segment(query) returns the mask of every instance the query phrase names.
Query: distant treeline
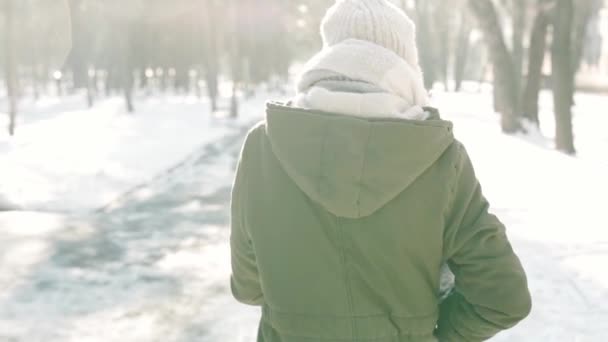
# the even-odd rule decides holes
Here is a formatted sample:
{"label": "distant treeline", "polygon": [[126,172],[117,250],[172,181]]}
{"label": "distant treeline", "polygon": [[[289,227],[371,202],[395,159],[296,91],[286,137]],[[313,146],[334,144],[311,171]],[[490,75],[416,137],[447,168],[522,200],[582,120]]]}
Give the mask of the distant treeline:
{"label": "distant treeline", "polygon": [[[320,48],[319,24],[324,12],[335,0],[7,0],[0,0],[0,24],[2,39],[0,58],[3,66],[0,76],[4,81],[13,131],[19,96],[36,96],[49,91],[47,86],[53,79],[57,94],[76,89],[86,89],[88,104],[92,105],[99,94],[124,93],[127,110],[134,111],[133,92],[138,89],[183,92],[209,97],[212,110],[217,110],[220,78],[229,79],[232,85],[231,114],[238,115],[237,89],[252,89],[254,85],[272,80],[284,84],[293,61],[304,61]],[[589,64],[597,63],[600,53],[601,39],[597,17],[605,0],[558,0],[390,0],[406,12],[417,24],[420,59],[427,87],[440,83],[453,90],[460,90],[463,80],[494,81],[495,110],[501,114],[503,132],[512,133],[523,129],[522,118],[538,124],[538,93],[543,84],[552,86],[557,95],[555,105],[558,122],[560,149],[574,152],[569,135],[574,75],[584,59]],[[553,75],[543,74],[545,62],[552,59]]]}
{"label": "distant treeline", "polygon": [[[2,13],[6,51],[0,54],[5,61],[5,70],[12,69],[12,87],[20,87],[19,94],[28,89],[37,95],[53,76],[60,77],[74,88],[85,88],[89,90],[89,105],[93,103],[97,87],[101,82],[107,91],[124,90],[128,109],[133,110],[131,94],[134,85],[146,86],[152,78],[159,79],[159,87],[196,91],[192,88],[203,84],[214,108],[218,90],[218,78],[222,73],[237,83],[246,82],[257,83],[274,77],[285,77],[293,56],[315,43],[307,34],[292,34],[307,11],[286,1],[224,0],[69,0],[64,3],[56,0],[0,0]],[[10,72],[4,72],[4,78],[8,78]]]}

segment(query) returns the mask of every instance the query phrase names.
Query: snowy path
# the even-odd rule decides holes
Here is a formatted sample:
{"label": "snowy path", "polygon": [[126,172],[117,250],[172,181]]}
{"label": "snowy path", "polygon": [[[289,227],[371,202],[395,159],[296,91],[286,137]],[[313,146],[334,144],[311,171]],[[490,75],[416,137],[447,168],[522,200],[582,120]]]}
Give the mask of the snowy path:
{"label": "snowy path", "polygon": [[[104,341],[253,342],[259,313],[257,309],[238,305],[229,295],[228,207],[233,168],[247,125],[235,129],[191,156],[177,168],[115,202],[103,212],[80,220],[63,216],[22,213],[0,213],[0,341]],[[573,158],[552,151],[543,137],[511,137],[500,134],[495,117],[482,111],[488,106],[475,97],[470,100],[445,94],[438,98],[447,117],[456,122],[456,133],[469,150],[485,192],[497,214],[507,225],[509,235],[528,272],[534,303],[531,317],[514,329],[495,337],[496,342],[526,341],[587,342],[605,341],[608,334],[608,282],[608,220],[606,216],[608,185],[608,157],[596,153],[585,146],[603,149],[608,146],[603,123],[608,117],[603,113],[581,111],[576,120],[577,133],[581,138],[581,157]],[[580,99],[582,108],[592,108],[593,100]],[[26,232],[22,226],[33,227]]]}
{"label": "snowy path", "polygon": [[[246,129],[239,129],[236,133],[226,136],[193,155],[177,169],[116,203],[108,210],[87,221],[65,221],[63,216],[14,212],[0,215],[0,259],[3,271],[0,275],[0,341],[223,341],[218,336],[227,330],[243,338],[229,341],[248,341],[252,340],[250,328],[255,320],[255,311],[250,313],[250,325],[242,323],[242,307],[231,300],[226,291],[228,248],[226,244],[228,216],[226,208],[229,200],[232,171]],[[21,232],[19,228],[24,226],[41,227],[36,231]]]}

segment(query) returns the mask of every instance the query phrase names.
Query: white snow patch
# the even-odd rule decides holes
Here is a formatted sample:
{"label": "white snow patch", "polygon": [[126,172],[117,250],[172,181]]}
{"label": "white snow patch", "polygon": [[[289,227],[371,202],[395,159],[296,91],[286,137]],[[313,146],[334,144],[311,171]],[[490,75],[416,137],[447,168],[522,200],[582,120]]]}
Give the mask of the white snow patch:
{"label": "white snow patch", "polygon": [[[226,133],[230,126],[226,119],[213,118],[209,113],[207,103],[179,97],[169,97],[164,99],[153,98],[136,102],[137,112],[133,114],[125,113],[123,99],[113,98],[101,101],[91,109],[74,108],[73,100],[67,99],[64,108],[58,101],[49,99],[38,102],[29,113],[27,106],[20,115],[16,136],[11,138],[3,130],[0,136],[0,194],[11,207],[17,206],[28,209],[68,212],[81,212],[103,206],[131,187],[144,182],[183,159],[197,147],[220,137]],[[4,125],[6,115],[0,112],[0,125]]]}

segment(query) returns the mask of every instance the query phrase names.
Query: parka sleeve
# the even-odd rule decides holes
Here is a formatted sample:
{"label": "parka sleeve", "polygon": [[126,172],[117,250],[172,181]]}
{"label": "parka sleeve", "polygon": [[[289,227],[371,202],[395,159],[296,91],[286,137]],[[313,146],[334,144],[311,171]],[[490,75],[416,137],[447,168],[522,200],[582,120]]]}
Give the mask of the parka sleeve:
{"label": "parka sleeve", "polygon": [[262,305],[264,300],[259,278],[258,269],[255,254],[248,229],[246,225],[245,204],[247,193],[247,176],[246,172],[247,162],[246,143],[241,155],[237,168],[235,179],[233,185],[231,201],[231,233],[230,238],[232,274],[230,280],[231,290],[235,299],[245,304],[254,305]]}
{"label": "parka sleeve", "polygon": [[513,250],[506,235],[505,228],[498,218],[488,212],[489,204],[482,194],[480,185],[476,177],[470,160],[463,147],[459,145],[461,153],[461,161],[454,166],[459,175],[453,190],[453,198],[444,237],[444,251],[451,269],[455,275],[455,291],[440,305],[440,314],[436,334],[440,342],[469,341],[485,341],[501,331],[512,327],[527,316],[531,309],[531,299],[524,270]]}

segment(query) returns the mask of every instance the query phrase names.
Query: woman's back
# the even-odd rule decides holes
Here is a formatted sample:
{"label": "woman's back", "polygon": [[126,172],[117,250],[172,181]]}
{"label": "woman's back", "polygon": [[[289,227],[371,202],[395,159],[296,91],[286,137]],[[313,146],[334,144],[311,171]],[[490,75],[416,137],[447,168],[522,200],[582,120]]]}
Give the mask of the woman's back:
{"label": "woman's back", "polygon": [[[414,25],[405,13],[385,0],[338,0],[325,16],[321,28],[324,48],[306,64],[297,81],[297,95],[289,105],[269,104],[265,121],[249,133],[242,153],[233,190],[232,213],[232,291],[239,301],[264,307],[258,340],[270,342],[331,341],[419,342],[432,341],[482,341],[522,320],[531,309],[525,274],[506,237],[504,226],[490,212],[464,148],[453,137],[452,126],[429,107],[418,60]],[[439,287],[441,270],[447,262],[455,277],[454,291],[441,303]]]}
{"label": "woman's back", "polygon": [[[497,325],[503,319],[505,326],[525,314],[525,277],[505,238],[495,238],[504,233],[502,225],[486,211],[487,205],[480,193],[465,152],[452,135],[450,122],[440,120],[434,113],[427,121],[392,119],[365,119],[270,105],[266,121],[250,133],[244,148],[233,199],[233,251],[237,251],[234,260],[233,293],[241,301],[264,306],[259,339],[266,341],[435,341],[434,330],[439,317],[438,287],[441,266],[450,256],[462,259],[464,266],[455,268],[466,278],[469,272],[480,273],[479,279],[467,278],[474,299],[477,295],[486,308],[515,307],[495,317]],[[523,298],[486,298],[482,289],[499,285],[484,276],[492,267],[502,267],[501,285]],[[502,256],[476,265],[474,259],[492,256],[497,252]],[[475,251],[461,250],[465,245],[475,245]],[[473,319],[470,324],[487,324]]]}

